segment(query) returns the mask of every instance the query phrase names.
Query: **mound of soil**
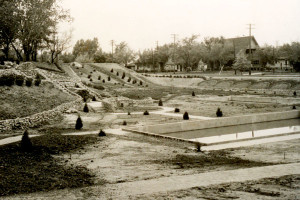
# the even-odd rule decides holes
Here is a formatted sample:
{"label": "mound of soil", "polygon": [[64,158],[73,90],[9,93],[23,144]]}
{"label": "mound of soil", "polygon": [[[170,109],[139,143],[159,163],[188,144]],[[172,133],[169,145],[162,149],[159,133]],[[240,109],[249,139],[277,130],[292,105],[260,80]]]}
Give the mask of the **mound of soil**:
{"label": "mound of soil", "polygon": [[13,119],[19,117],[24,117],[47,110],[52,109],[64,103],[72,101],[76,98],[68,94],[64,93],[58,89],[54,88],[53,84],[47,82],[43,82],[39,87],[35,86],[28,87],[24,86],[0,87],[0,94],[1,92],[0,101],[0,120],[9,119]]}

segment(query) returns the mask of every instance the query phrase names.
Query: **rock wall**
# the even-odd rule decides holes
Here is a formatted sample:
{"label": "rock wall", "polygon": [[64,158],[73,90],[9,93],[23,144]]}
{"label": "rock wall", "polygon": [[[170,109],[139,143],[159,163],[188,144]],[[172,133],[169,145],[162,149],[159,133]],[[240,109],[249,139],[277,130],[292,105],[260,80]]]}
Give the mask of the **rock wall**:
{"label": "rock wall", "polygon": [[22,118],[11,119],[3,120],[0,121],[0,133],[7,131],[19,129],[23,129],[36,127],[50,120],[52,120],[58,117],[64,112],[71,108],[76,108],[80,106],[82,102],[82,98],[79,98],[74,101],[66,103],[63,104],[51,110],[40,112],[42,113],[37,113],[33,115]]}

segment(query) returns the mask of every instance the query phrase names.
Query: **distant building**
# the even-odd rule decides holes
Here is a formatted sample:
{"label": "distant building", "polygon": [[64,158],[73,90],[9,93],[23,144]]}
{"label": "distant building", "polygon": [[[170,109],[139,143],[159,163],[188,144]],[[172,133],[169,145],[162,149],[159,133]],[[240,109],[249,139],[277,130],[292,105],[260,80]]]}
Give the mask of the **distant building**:
{"label": "distant building", "polygon": [[[253,65],[258,65],[259,63],[259,59],[255,52],[256,52],[256,50],[260,48],[254,36],[244,36],[246,37],[241,37],[231,38],[225,39],[225,45],[226,43],[233,46],[233,50],[232,51],[234,55],[234,57],[242,50],[247,55],[249,59],[251,59]],[[251,57],[249,57],[250,56],[251,54]]]}
{"label": "distant building", "polygon": [[176,72],[178,71],[182,71],[182,69],[180,65],[173,62],[172,58],[169,58],[167,62],[165,63],[164,67],[164,71],[172,71]]}

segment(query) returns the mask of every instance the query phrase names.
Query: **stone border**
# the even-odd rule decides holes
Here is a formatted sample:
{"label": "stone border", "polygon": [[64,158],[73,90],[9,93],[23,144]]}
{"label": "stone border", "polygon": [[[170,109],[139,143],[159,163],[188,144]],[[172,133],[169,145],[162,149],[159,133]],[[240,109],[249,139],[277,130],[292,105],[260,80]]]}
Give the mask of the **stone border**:
{"label": "stone border", "polygon": [[76,107],[80,106],[82,102],[82,98],[79,98],[74,101],[65,103],[58,106],[51,110],[44,111],[40,113],[33,114],[33,115],[22,118],[11,119],[3,120],[0,121],[0,133],[2,132],[14,130],[19,129],[23,129],[36,127],[48,121],[56,118],[61,115],[61,114],[67,110],[72,107]]}

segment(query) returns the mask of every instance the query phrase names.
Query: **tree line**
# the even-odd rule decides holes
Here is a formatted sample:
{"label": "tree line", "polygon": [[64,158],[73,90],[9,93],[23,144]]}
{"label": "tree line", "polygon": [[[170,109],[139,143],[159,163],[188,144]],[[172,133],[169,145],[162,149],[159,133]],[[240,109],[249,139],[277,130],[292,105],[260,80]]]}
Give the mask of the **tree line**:
{"label": "tree line", "polygon": [[63,21],[70,21],[71,19],[70,14],[58,4],[56,0],[0,0],[0,46],[1,50],[0,57],[3,60],[32,61],[36,61],[41,51],[46,50],[51,54],[51,62],[54,62],[58,55],[64,50],[65,50],[68,43],[69,38],[59,37],[58,28],[58,24]]}
{"label": "tree line", "polygon": [[[62,8],[56,0],[0,0],[0,60],[29,61],[47,61],[54,63],[61,59],[64,62],[91,62],[108,63],[113,62],[127,65],[132,62],[138,63],[143,66],[151,66],[155,69],[162,69],[169,59],[180,66],[187,71],[196,69],[200,61],[207,64],[209,69],[214,70],[220,70],[223,66],[227,66],[237,69],[247,66],[249,67],[249,58],[241,53],[235,52],[233,45],[227,42],[224,37],[208,37],[204,38],[200,41],[198,35],[193,35],[174,42],[158,46],[154,49],[147,49],[136,52],[132,50],[126,42],[117,43],[113,48],[113,52],[106,52],[102,51],[97,38],[77,41],[72,52],[65,52],[70,46],[72,32],[58,33],[58,23],[73,20],[68,12]],[[299,65],[300,61],[300,42],[293,42],[277,47],[266,45],[256,50],[254,54],[259,59],[260,67],[265,67],[269,64],[274,64],[281,58],[285,58],[293,65],[296,70],[300,69]]]}
{"label": "tree line", "polygon": [[[126,65],[133,62],[142,66],[146,66],[151,67],[157,70],[161,69],[168,61],[170,58],[175,63],[183,67],[183,69],[187,71],[197,69],[199,62],[203,62],[207,64],[209,69],[214,70],[219,70],[225,66],[229,67],[235,70],[246,70],[252,67],[248,54],[247,56],[244,51],[236,52],[234,50],[233,44],[226,42],[224,37],[207,37],[200,41],[198,35],[192,35],[176,42],[158,46],[154,49],[146,49],[142,51],[134,52],[125,41],[115,45],[113,52],[103,52],[101,49],[97,38],[90,40],[78,40],[75,45],[72,53],[66,53],[61,56],[61,59],[65,62],[70,62],[74,61],[83,62],[88,62],[109,63],[114,62]],[[299,70],[300,56],[300,42],[292,42],[294,43],[284,45],[277,47],[271,46],[267,44],[259,48],[253,53],[255,58],[259,60],[259,64],[260,68],[267,68],[269,63],[271,65],[276,63],[280,59],[287,59],[294,67],[294,68]]]}

